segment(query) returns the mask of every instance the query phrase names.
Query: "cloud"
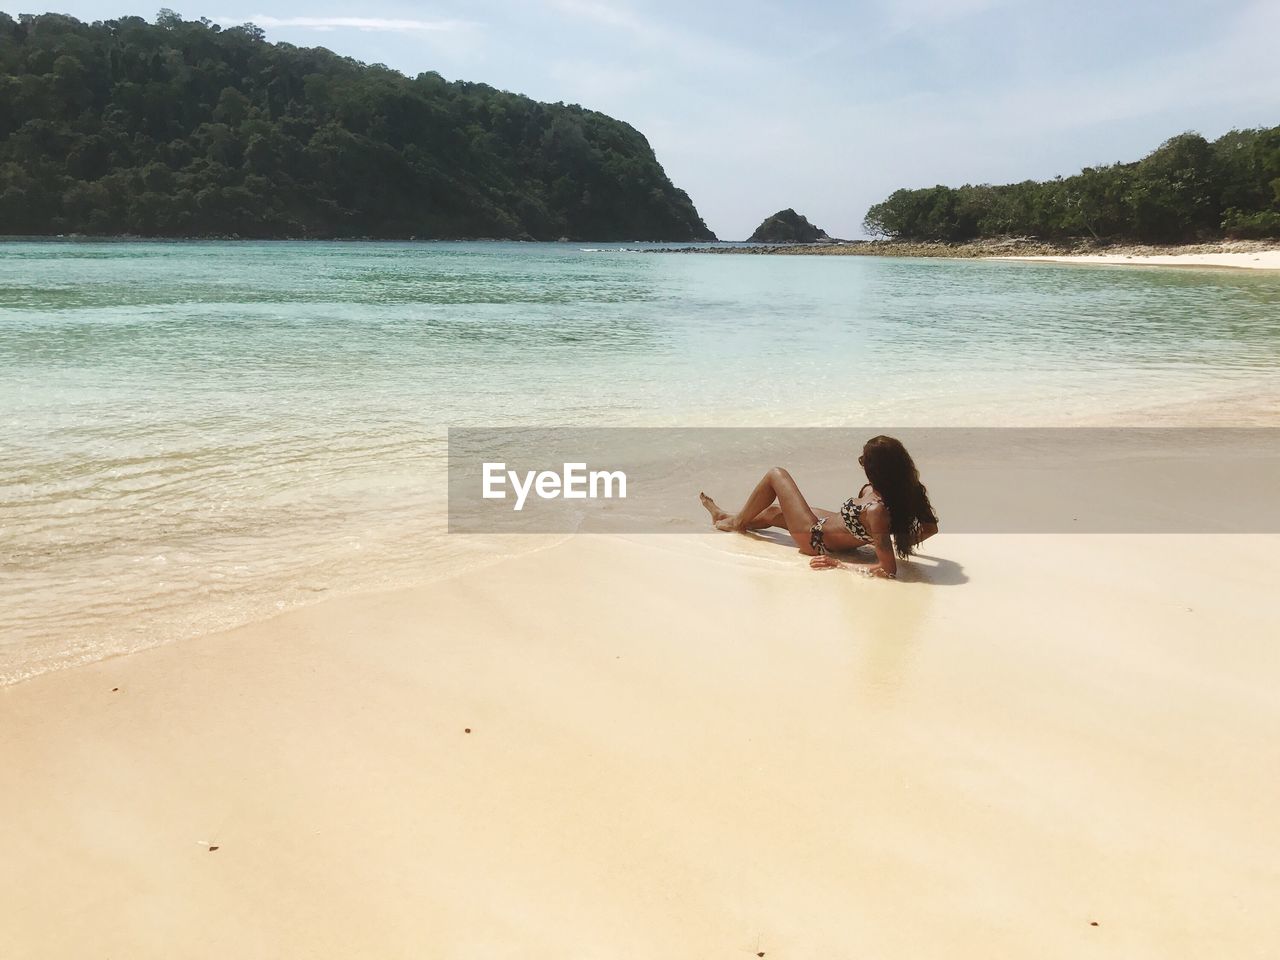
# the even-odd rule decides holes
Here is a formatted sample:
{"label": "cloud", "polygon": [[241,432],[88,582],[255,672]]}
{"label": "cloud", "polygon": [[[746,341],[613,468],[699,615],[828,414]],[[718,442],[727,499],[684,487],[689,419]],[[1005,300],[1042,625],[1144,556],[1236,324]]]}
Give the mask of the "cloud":
{"label": "cloud", "polygon": [[432,20],[350,17],[295,17],[281,18],[261,14],[242,19],[227,17],[221,19],[223,23],[238,22],[251,22],[263,28],[291,28],[330,31],[338,29],[353,29],[369,32],[402,32],[453,33],[475,27],[474,22],[458,20]]}

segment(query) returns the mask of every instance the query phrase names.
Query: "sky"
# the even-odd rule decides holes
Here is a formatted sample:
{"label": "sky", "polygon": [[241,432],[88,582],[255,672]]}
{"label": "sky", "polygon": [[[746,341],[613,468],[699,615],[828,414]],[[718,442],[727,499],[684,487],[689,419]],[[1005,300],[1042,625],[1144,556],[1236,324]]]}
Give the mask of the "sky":
{"label": "sky", "polygon": [[[790,206],[836,237],[860,238],[866,209],[900,187],[1010,182],[1071,174],[1083,166],[1138,159],[1170,136],[1192,129],[1212,139],[1233,128],[1280,125],[1280,70],[1275,68],[1275,38],[1280,37],[1280,0],[1160,0],[1053,0],[847,0],[840,2],[609,0],[432,0],[425,2],[289,0],[168,0],[186,19],[208,18],[227,26],[253,21],[271,40],[327,48],[363,61],[383,63],[411,75],[430,70],[555,102],[578,103],[628,122],[645,134],[672,181],[689,193],[702,216],[721,239],[742,239],[776,210]],[[68,1],[50,9],[89,21],[132,14],[154,19],[157,8],[125,0]]]}

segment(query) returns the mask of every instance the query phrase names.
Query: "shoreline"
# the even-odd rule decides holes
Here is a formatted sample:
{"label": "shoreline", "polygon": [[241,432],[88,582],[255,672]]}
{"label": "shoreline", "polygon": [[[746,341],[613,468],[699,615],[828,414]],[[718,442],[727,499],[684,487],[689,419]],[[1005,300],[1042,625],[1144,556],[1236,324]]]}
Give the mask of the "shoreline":
{"label": "shoreline", "polygon": [[1248,240],[1172,245],[1156,245],[1121,243],[1107,244],[1092,242],[1054,243],[1024,237],[956,243],[885,240],[849,241],[826,244],[784,244],[741,246],[694,246],[647,248],[639,252],[734,255],[859,256],[1057,262],[1099,265],[1126,264],[1162,266],[1231,267],[1258,269],[1280,269],[1280,240]]}
{"label": "shoreline", "polygon": [[1164,253],[1040,255],[992,257],[988,259],[1016,262],[1030,262],[1088,266],[1123,266],[1146,267],[1199,268],[1242,270],[1280,270],[1280,248],[1245,252],[1237,251]]}
{"label": "shoreline", "polygon": [[[511,541],[510,535],[476,534],[455,536],[446,532],[446,507],[442,501],[432,507],[437,521],[419,544],[417,562],[392,565],[374,561],[348,575],[342,582],[310,587],[311,576],[304,567],[295,574],[286,600],[275,599],[283,594],[264,595],[254,608],[228,614],[211,604],[165,611],[174,619],[141,627],[131,615],[115,614],[98,624],[105,628],[92,635],[58,639],[50,629],[24,642],[10,661],[0,657],[0,692],[69,670],[74,670],[168,646],[179,646],[233,630],[268,624],[288,614],[354,598],[393,591],[420,589],[478,571],[491,571],[523,555],[541,553],[575,536],[567,533],[530,533]],[[1127,427],[1165,427],[1169,428],[1268,427],[1280,425],[1280,393],[1269,389],[1269,381],[1259,381],[1255,386],[1224,391],[1207,404],[1203,398],[1174,400],[1168,397],[1103,413],[1092,411],[1043,419],[1006,417],[1003,426],[1015,429],[1123,429]],[[801,411],[770,425],[758,414],[728,422],[718,411],[711,421],[702,424],[672,423],[665,419],[630,425],[637,429],[722,427],[731,431],[763,425],[785,430],[803,427],[857,432],[857,428],[827,424]],[[827,469],[802,459],[782,458],[792,467],[835,480],[845,468]],[[937,427],[936,422],[903,416],[888,426],[890,433]],[[960,431],[981,425],[967,417],[943,426]],[[366,509],[375,513],[386,504],[370,503]]]}

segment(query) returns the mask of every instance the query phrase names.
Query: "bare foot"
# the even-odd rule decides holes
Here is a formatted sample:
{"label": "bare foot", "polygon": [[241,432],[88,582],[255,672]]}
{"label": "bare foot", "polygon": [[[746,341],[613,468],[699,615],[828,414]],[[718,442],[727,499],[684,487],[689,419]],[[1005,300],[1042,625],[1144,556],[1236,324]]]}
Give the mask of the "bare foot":
{"label": "bare foot", "polygon": [[719,530],[726,532],[743,532],[743,528],[738,525],[735,517],[731,516],[725,516],[720,519],[714,521],[714,526]]}
{"label": "bare foot", "polygon": [[709,512],[714,523],[719,524],[719,522],[727,518],[729,514],[718,506],[713,499],[703,492],[699,496],[700,501],[704,507]]}

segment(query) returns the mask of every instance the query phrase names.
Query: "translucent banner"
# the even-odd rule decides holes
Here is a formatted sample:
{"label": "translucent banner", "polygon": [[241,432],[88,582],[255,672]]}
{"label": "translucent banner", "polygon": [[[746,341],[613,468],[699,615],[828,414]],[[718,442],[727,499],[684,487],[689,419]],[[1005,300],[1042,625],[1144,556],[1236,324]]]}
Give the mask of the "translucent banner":
{"label": "translucent banner", "polygon": [[858,460],[866,441],[881,434],[900,439],[913,458],[944,531],[962,533],[1280,533],[1280,428],[850,428],[846,429],[540,428],[454,428],[449,431],[449,531],[459,533],[525,533],[586,532],[685,533],[706,530],[710,521],[698,498],[704,490],[728,511],[736,511],[769,468],[786,467],[811,506],[835,511],[868,480]]}

